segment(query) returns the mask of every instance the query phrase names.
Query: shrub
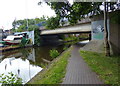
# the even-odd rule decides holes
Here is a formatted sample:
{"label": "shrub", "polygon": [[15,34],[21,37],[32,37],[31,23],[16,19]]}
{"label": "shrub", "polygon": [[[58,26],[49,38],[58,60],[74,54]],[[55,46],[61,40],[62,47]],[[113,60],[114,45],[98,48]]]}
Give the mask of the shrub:
{"label": "shrub", "polygon": [[35,28],[34,31],[34,41],[36,46],[40,46],[41,41],[40,40],[40,32],[38,28]]}
{"label": "shrub", "polygon": [[49,52],[51,57],[54,58],[55,58],[61,54],[55,49],[51,49],[53,50],[49,50],[51,51]]}
{"label": "shrub", "polygon": [[18,75],[16,75],[11,72],[9,72],[8,75],[1,74],[0,77],[0,83],[5,84],[22,84],[22,79],[18,77],[16,76]]}

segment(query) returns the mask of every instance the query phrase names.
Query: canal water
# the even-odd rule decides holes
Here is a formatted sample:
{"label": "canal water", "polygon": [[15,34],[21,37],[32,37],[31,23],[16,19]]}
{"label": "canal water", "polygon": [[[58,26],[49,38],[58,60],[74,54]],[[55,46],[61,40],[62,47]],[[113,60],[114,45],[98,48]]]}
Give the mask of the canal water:
{"label": "canal water", "polygon": [[18,77],[22,78],[22,80],[23,84],[27,82],[32,78],[45,67],[42,67],[47,64],[51,61],[52,61],[52,59],[49,55],[49,51],[54,48],[55,49],[56,49],[61,53],[63,50],[63,46],[39,46],[41,47],[24,48],[16,50],[9,51],[2,53],[0,53],[0,75],[4,73],[6,75],[9,73],[7,72],[12,72],[12,73],[17,75]]}

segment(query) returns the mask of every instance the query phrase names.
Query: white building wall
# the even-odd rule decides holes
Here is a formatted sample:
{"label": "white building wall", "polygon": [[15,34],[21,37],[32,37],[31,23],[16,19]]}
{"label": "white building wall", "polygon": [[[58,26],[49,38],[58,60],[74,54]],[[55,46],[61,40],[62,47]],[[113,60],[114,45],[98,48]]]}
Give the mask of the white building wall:
{"label": "white building wall", "polygon": [[32,42],[33,46],[34,44],[34,31],[30,31],[29,33],[28,31],[28,37]]}

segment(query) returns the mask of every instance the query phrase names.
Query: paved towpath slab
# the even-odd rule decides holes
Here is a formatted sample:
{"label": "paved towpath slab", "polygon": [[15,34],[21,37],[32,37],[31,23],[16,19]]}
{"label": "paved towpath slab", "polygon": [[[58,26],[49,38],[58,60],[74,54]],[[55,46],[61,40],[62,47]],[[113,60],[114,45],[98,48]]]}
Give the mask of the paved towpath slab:
{"label": "paved towpath slab", "polygon": [[63,83],[61,84],[103,84],[103,83],[97,76],[97,74],[92,71],[84,61],[80,55],[79,50],[81,46],[77,45],[73,45],[73,49],[71,53],[71,56],[68,63],[67,67],[67,71],[64,80],[63,78]]}

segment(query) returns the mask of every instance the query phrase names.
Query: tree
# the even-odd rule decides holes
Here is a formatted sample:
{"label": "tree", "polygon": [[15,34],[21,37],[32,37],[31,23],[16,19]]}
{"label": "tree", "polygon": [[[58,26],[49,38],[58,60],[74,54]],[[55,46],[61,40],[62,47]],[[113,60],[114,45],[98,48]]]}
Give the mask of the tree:
{"label": "tree", "polygon": [[[71,5],[69,2],[69,0],[65,0],[61,2],[46,2],[51,8],[52,9],[53,9],[58,17],[60,17],[61,22],[63,18],[64,20],[64,16],[66,18],[68,18],[68,20],[70,23],[71,24],[75,24],[80,20],[86,16],[84,15],[88,15],[90,13],[91,15],[95,15],[103,13],[104,12],[100,10],[99,7],[101,4],[102,6],[102,2],[79,2],[75,1],[77,2],[73,1],[75,2]],[[113,10],[115,9],[115,5],[114,7],[115,3],[114,2],[110,2],[109,5],[110,9]],[[43,2],[39,2],[40,4]],[[116,7],[118,8],[117,5]],[[47,0],[43,0],[45,1]]]}
{"label": "tree", "polygon": [[34,37],[35,35],[34,40],[36,46],[40,46],[40,42],[41,44],[40,39],[40,34],[39,27],[35,27],[34,30]]}
{"label": "tree", "polygon": [[50,17],[52,18],[48,18],[46,26],[47,29],[54,29],[59,27],[59,22],[60,18],[58,17]]}
{"label": "tree", "polygon": [[[41,22],[46,21],[46,20],[44,16],[40,18],[30,19],[25,20],[27,19],[21,20],[14,20],[12,24],[13,28],[13,32],[14,31],[20,32],[28,30],[30,31],[35,29],[34,28],[38,27],[36,26],[35,25]],[[27,26],[27,20],[28,22],[28,29]],[[45,24],[44,25],[45,27]],[[16,28],[17,28],[17,29],[16,30]]]}
{"label": "tree", "polygon": [[64,0],[64,2],[46,2],[51,8],[52,9],[54,10],[57,15],[57,16],[62,18],[67,16],[68,12],[71,10],[71,6],[68,0]]}
{"label": "tree", "polygon": [[67,17],[69,20],[70,24],[76,24],[80,19],[81,21],[81,17],[82,19],[86,13],[87,14],[91,11],[92,7],[91,4],[93,3],[89,2],[85,3],[87,2],[74,2],[72,6],[71,7],[70,15],[69,13]]}
{"label": "tree", "polygon": [[26,25],[22,24],[24,25],[21,25],[18,27],[17,32],[27,31],[26,30]]}
{"label": "tree", "polygon": [[104,41],[105,43],[105,54],[106,56],[110,56],[110,47],[108,39],[108,28],[107,30],[108,26],[107,28],[107,22],[108,10],[108,3],[106,2],[104,2],[104,29],[105,37]]}
{"label": "tree", "polygon": [[39,27],[35,25],[30,25],[28,29],[28,31],[32,31],[38,29],[39,29]]}
{"label": "tree", "polygon": [[60,17],[60,20],[63,21],[61,19],[68,18],[68,20],[70,23],[71,24],[76,24],[78,20],[79,20],[83,17],[84,17],[85,14],[87,14],[92,11],[92,2],[86,2],[88,3],[84,2],[75,2],[71,5],[68,0],[64,0],[63,2],[46,2],[51,8],[52,9],[53,9],[58,17]]}

